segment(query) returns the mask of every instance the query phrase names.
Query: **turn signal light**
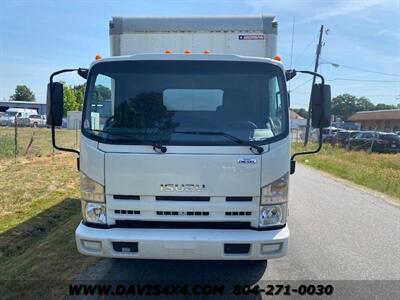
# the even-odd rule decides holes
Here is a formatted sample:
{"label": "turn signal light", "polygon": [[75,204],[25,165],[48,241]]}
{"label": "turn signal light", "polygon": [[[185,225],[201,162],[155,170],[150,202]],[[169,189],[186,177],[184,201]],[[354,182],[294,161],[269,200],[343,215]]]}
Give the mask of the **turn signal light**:
{"label": "turn signal light", "polygon": [[278,55],[276,55],[272,58],[277,61],[281,61],[281,57]]}
{"label": "turn signal light", "polygon": [[102,58],[102,56],[98,54],[96,54],[95,59],[96,60],[101,60]]}

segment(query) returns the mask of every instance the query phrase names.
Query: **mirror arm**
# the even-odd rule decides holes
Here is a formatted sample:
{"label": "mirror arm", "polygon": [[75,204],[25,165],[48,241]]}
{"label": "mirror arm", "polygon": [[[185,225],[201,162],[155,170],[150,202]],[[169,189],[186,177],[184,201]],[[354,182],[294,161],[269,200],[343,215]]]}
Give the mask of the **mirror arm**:
{"label": "mirror arm", "polygon": [[[78,150],[74,149],[65,148],[57,146],[55,136],[55,129],[54,120],[52,120],[51,130],[52,140],[52,144],[55,149],[62,151],[75,153],[79,155],[80,155],[80,152]],[[80,69],[64,69],[55,72],[51,74],[49,81],[50,81],[50,87],[53,83],[53,80],[54,76],[55,76],[62,73],[69,72],[77,71]],[[50,88],[50,96],[52,99],[52,92],[53,94],[52,88]]]}
{"label": "mirror arm", "polygon": [[[294,174],[295,172],[295,168],[296,164],[295,157],[298,156],[317,153],[321,150],[323,143],[322,139],[323,135],[322,132],[322,128],[320,128],[318,143],[318,147],[314,150],[301,152],[295,153],[291,156],[290,163],[290,174]],[[316,72],[304,70],[297,71],[299,70],[294,70],[292,71],[295,75],[298,71],[298,73],[303,73],[312,75],[320,78],[321,80],[322,85],[324,85],[325,81],[324,77],[320,74]]]}
{"label": "mirror arm", "polygon": [[295,153],[291,156],[290,163],[290,173],[291,175],[295,173],[296,162],[295,157],[298,156],[312,154],[318,153],[321,149],[323,144],[322,138],[323,136],[321,127],[320,129],[318,142],[318,146],[315,150],[300,152]]}
{"label": "mirror arm", "polygon": [[316,72],[304,70],[292,70],[295,72],[308,74],[319,77],[321,80],[322,85],[326,84],[325,83],[325,80],[323,76],[320,74]]}
{"label": "mirror arm", "polygon": [[291,156],[291,162],[297,156],[303,155],[312,154],[318,153],[321,149],[323,144],[322,139],[322,130],[320,130],[318,142],[318,146],[317,149],[308,151],[301,152],[295,153]]}
{"label": "mirror arm", "polygon": [[57,75],[62,73],[69,72],[77,71],[80,69],[63,69],[58,71],[57,71],[51,74],[50,77],[50,82],[52,85],[53,81],[53,77]]}

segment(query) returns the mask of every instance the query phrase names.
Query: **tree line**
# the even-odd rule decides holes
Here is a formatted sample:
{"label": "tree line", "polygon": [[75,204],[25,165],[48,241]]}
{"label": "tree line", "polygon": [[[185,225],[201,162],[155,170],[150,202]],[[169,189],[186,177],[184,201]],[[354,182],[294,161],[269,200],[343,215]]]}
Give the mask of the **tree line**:
{"label": "tree line", "polygon": [[[68,111],[81,111],[83,106],[84,95],[85,89],[85,84],[75,85],[68,85],[62,81],[64,89],[64,115],[65,117]],[[14,94],[10,96],[10,101],[21,101],[32,102],[36,101],[35,95],[29,87],[25,85],[17,85]]]}
{"label": "tree line", "polygon": [[[332,114],[344,121],[346,121],[349,117],[357,112],[364,111],[383,110],[394,109],[398,108],[394,105],[390,105],[381,103],[374,105],[368,98],[364,97],[357,97],[353,95],[346,94],[336,96],[332,100]],[[305,108],[292,109],[303,118],[308,118],[308,112]]]}

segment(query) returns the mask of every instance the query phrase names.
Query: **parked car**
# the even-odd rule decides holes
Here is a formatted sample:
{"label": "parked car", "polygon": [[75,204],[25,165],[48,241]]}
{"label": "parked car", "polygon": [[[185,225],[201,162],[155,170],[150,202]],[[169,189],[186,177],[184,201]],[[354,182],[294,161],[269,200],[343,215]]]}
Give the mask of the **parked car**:
{"label": "parked car", "polygon": [[400,137],[393,133],[371,132],[362,132],[357,135],[353,138],[350,138],[347,147],[350,151],[351,149],[358,150],[366,150],[370,152],[389,153],[400,153]]}
{"label": "parked car", "polygon": [[7,126],[8,120],[8,115],[6,113],[0,112],[0,126]]}
{"label": "parked car", "polygon": [[330,143],[328,144],[334,145],[336,142],[336,136],[338,132],[330,132],[332,133],[328,133],[323,139],[324,144],[325,143]]}
{"label": "parked car", "polygon": [[330,126],[332,127],[323,128],[322,131],[322,139],[325,143],[326,142],[326,138],[329,137],[328,140],[331,139],[331,138],[336,132],[340,130],[339,128],[334,127]]}
{"label": "parked car", "polygon": [[46,116],[42,115],[31,115],[30,114],[29,119],[30,126],[35,128],[38,127],[45,127],[46,125]]}
{"label": "parked car", "polygon": [[335,143],[345,148],[349,141],[349,139],[353,138],[357,135],[361,133],[363,131],[351,130],[346,130],[342,131],[338,131],[336,135],[335,136]]}
{"label": "parked car", "polygon": [[18,112],[9,112],[7,111],[6,113],[0,116],[0,125],[3,126],[14,126],[15,122],[16,119],[17,121],[18,126],[22,127],[23,126],[29,126],[29,119],[28,117],[24,117],[22,113]]}

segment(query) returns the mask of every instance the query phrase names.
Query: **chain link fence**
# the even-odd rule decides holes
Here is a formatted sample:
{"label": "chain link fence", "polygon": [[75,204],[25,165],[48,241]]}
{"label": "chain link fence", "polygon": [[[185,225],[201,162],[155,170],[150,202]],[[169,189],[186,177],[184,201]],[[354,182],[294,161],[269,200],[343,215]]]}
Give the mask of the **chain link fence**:
{"label": "chain link fence", "polygon": [[[25,158],[29,159],[37,157],[52,155],[59,152],[52,147],[51,130],[52,129],[44,127],[31,127],[27,126],[23,123],[17,122],[7,126],[0,126],[0,165],[10,161],[18,162],[19,159]],[[56,136],[57,144],[63,147],[70,148],[79,148],[79,128],[78,124],[72,129],[56,129]]]}

